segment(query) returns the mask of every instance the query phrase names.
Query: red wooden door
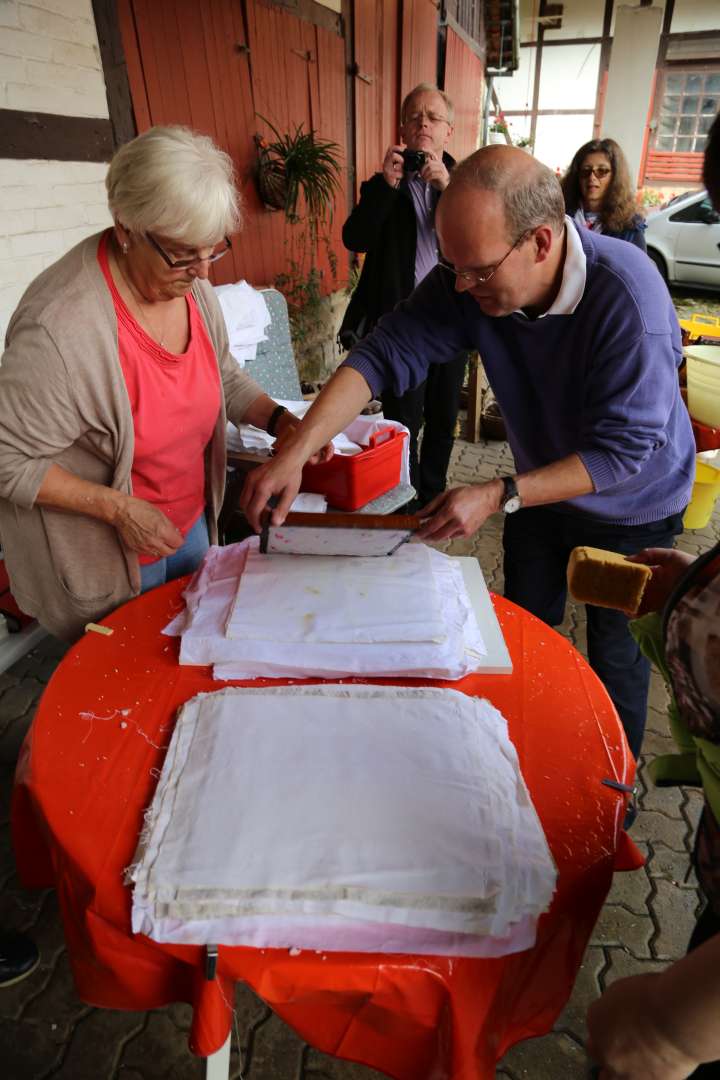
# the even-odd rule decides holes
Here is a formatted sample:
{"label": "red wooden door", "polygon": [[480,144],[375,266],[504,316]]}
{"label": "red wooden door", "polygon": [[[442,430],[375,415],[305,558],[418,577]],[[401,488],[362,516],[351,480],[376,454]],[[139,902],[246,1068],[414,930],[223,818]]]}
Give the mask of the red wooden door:
{"label": "red wooden door", "polygon": [[[287,226],[281,212],[271,213],[261,205],[253,180],[255,158],[254,133],[271,134],[260,117],[264,116],[282,132],[293,132],[298,123],[339,144],[344,167],[346,159],[346,100],[344,42],[341,37],[258,0],[202,0],[118,0],[118,12],[138,130],[157,124],[183,124],[212,137],[233,158],[245,204],[244,227],[233,239],[233,255],[213,267],[213,280],[217,283],[245,278],[254,285],[269,284],[289,266],[290,258],[299,258],[301,226]],[[340,279],[346,276],[339,231],[347,212],[345,185],[342,181],[335,205],[330,241],[341,265]],[[323,292],[336,288],[322,246],[318,263],[324,273]]]}
{"label": "red wooden door", "polygon": [[401,99],[420,82],[436,83],[438,66],[438,36],[439,4],[434,0],[403,0],[402,10],[401,67]]}
{"label": "red wooden door", "polygon": [[355,73],[355,193],[357,198],[361,183],[380,169],[387,147],[397,142],[399,135],[399,112],[400,108],[399,77],[400,0],[355,0],[353,13]]}
{"label": "red wooden door", "polygon": [[446,46],[444,88],[453,102],[455,110],[454,134],[449,148],[454,157],[459,160],[469,155],[478,147],[481,127],[481,106],[483,90],[483,65],[479,57],[472,51],[452,28],[448,27]]}

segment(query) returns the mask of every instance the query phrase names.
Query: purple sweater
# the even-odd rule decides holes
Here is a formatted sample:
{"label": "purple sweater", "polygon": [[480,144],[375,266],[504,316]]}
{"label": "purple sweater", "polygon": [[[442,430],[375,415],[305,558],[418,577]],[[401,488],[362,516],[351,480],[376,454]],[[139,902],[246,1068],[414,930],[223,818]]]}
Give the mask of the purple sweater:
{"label": "purple sweater", "polygon": [[566,512],[578,512],[626,526],[653,522],[683,510],[689,501],[695,469],[695,447],[690,421],[679,391],[677,370],[682,358],[680,329],[670,296],[653,263],[642,251],[626,242],[585,231],[579,232],[587,260],[587,279],[583,296],[573,315],[551,315],[531,321],[518,314],[497,318],[486,316],[468,294],[456,293],[450,274],[438,266],[405,301],[381,319],[373,332],[352,350],[345,363],[363,375],[375,395],[388,386],[398,397],[423,382],[430,362],[448,362],[462,350],[478,350],[504,418],[518,473],[549,464],[577,452],[593,480],[594,493],[553,505]]}

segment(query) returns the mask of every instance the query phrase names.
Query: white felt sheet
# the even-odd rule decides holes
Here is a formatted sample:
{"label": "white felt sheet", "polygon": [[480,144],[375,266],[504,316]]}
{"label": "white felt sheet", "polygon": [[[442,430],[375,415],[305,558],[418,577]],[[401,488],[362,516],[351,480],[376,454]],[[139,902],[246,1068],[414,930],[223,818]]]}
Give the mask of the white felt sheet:
{"label": "white felt sheet", "polygon": [[446,639],[439,643],[416,642],[331,644],[310,642],[290,645],[281,641],[235,640],[225,637],[226,625],[248,554],[257,547],[257,537],[223,548],[211,547],[200,569],[185,592],[186,610],[165,628],[165,634],[181,635],[180,664],[212,664],[217,679],[288,678],[335,678],[353,675],[445,679],[460,679],[476,669],[486,650],[458,562],[428,548],[432,573],[439,598]]}
{"label": "white felt sheet", "polygon": [[[447,634],[431,564],[430,550],[425,544],[404,544],[394,555],[377,557],[330,555],[263,555],[256,548],[249,551],[226,628],[226,636],[233,639],[290,643],[310,642],[329,644],[340,643],[445,642]],[[364,530],[345,530],[356,534]]]}
{"label": "white felt sheet", "polygon": [[[489,955],[528,946],[536,918],[550,904],[556,875],[540,823],[528,796],[503,717],[488,703],[447,689],[325,685],[252,690],[235,688],[195,698],[181,710],[131,875],[134,884],[133,929],[167,940],[211,942],[222,925],[233,943],[372,950],[384,939],[394,951],[453,951],[460,955]],[[496,942],[489,953],[486,938]]]}

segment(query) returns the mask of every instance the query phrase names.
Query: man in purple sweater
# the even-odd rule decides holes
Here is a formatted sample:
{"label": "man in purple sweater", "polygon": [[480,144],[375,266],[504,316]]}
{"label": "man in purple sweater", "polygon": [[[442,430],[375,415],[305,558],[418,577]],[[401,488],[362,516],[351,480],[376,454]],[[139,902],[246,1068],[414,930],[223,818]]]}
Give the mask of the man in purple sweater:
{"label": "man in purple sweater", "polygon": [[[270,495],[279,496],[272,520],[281,522],[298,487],[302,463],[387,385],[400,395],[423,380],[429,361],[448,361],[463,349],[477,349],[504,416],[516,467],[516,475],[449,490],[427,505],[422,536],[434,540],[471,535],[493,512],[504,511],[505,595],[554,626],[562,621],[566,597],[566,569],[570,550],[582,544],[628,553],[673,544],[693,485],[695,450],[689,417],[679,394],[677,371],[681,358],[681,334],[669,294],[648,256],[628,243],[577,229],[565,214],[559,182],[551,171],[521,150],[497,146],[481,149],[457,167],[438,206],[436,226],[442,254],[439,266],[352,351],[274,462],[252,473],[241,500],[254,526]],[[623,613],[588,605],[588,656],[619,711],[633,754],[639,755],[645,721],[649,668],[632,639]]]}

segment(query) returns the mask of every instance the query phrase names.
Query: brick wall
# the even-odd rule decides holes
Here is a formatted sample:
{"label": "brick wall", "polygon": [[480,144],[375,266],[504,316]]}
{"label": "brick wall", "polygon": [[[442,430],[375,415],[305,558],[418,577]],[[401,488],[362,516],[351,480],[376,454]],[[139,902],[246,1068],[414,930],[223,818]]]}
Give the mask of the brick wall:
{"label": "brick wall", "polygon": [[[108,110],[91,0],[0,0],[0,108],[51,113],[58,115],[107,118]],[[4,341],[6,324],[26,286],[42,270],[81,239],[109,223],[103,180],[108,166],[94,163],[0,159],[0,342]]]}

